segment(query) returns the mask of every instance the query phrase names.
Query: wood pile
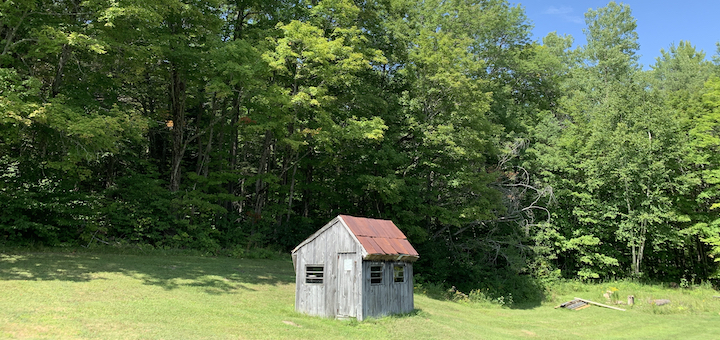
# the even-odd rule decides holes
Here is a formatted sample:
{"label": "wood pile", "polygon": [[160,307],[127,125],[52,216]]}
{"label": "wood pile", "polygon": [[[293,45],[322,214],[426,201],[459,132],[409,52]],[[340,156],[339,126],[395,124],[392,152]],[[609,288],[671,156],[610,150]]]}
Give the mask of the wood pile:
{"label": "wood pile", "polygon": [[562,307],[567,309],[576,310],[580,310],[585,308],[590,307],[590,304],[578,299],[574,299],[574,300],[569,301],[559,305],[555,307],[556,309]]}

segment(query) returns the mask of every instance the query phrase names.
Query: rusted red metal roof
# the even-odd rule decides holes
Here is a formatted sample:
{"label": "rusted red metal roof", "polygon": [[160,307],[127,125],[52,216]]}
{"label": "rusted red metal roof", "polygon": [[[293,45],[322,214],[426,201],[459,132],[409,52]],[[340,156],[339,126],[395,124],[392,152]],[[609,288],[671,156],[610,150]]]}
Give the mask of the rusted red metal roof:
{"label": "rusted red metal roof", "polygon": [[376,219],[355,217],[346,215],[340,215],[340,217],[348,227],[368,253],[366,258],[382,260],[391,257],[406,256],[411,257],[407,260],[414,260],[420,256],[417,252],[407,240],[406,236],[395,225],[392,221]]}

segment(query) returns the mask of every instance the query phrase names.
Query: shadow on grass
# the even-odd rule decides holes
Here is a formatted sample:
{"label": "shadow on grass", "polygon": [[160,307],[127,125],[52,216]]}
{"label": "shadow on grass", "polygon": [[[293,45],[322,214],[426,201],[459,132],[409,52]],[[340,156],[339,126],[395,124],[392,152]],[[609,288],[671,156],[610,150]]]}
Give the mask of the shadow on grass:
{"label": "shadow on grass", "polygon": [[386,320],[397,319],[401,319],[415,317],[427,317],[430,315],[421,309],[415,308],[413,311],[405,313],[389,314],[390,315],[376,316],[366,317],[363,321],[359,321],[355,318],[345,319],[336,319],[344,322],[349,320],[348,326],[356,327],[362,324],[367,324],[380,323]]}
{"label": "shadow on grass", "polygon": [[395,314],[389,315],[390,318],[402,318],[418,316],[427,316],[428,314],[422,311],[424,310],[416,308],[413,311],[405,313]]}
{"label": "shadow on grass", "polygon": [[210,294],[230,294],[240,291],[252,291],[249,285],[261,284],[266,285],[294,284],[294,274],[291,261],[257,260],[242,260],[225,258],[137,255],[41,253],[20,253],[16,254],[0,253],[0,280],[54,280],[80,282],[105,279],[102,274],[114,273],[132,277],[148,285],[158,286],[168,290],[184,287],[198,287]]}

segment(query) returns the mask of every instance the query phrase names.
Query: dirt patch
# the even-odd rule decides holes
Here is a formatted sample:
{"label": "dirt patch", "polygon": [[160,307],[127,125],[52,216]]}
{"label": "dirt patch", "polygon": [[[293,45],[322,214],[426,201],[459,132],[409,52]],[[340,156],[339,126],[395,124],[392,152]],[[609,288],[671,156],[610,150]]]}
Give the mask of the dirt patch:
{"label": "dirt patch", "polygon": [[295,323],[291,321],[281,321],[285,324],[296,327],[302,327],[302,326]]}
{"label": "dirt patch", "polygon": [[46,336],[50,333],[51,329],[50,327],[40,326],[27,325],[15,323],[10,323],[4,325],[0,327],[0,336],[9,335],[13,338],[23,339],[36,338],[39,336]]}

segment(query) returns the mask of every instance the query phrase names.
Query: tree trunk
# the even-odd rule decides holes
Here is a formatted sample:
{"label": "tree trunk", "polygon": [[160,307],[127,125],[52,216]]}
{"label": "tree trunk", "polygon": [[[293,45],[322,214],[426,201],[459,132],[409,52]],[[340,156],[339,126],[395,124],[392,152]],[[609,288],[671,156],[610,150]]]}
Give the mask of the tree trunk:
{"label": "tree trunk", "polygon": [[210,155],[212,151],[213,138],[214,134],[214,126],[210,126],[210,129],[208,133],[208,139],[203,152],[203,149],[199,150],[200,155],[199,156],[199,162],[196,173],[200,176],[207,178],[209,173],[209,169]]}
{"label": "tree trunk", "polygon": [[[273,134],[271,130],[266,130],[261,157],[258,168],[258,177],[266,173],[266,169],[268,165],[268,158],[269,160],[272,144]],[[256,199],[255,206],[255,214],[259,217],[261,213],[262,209],[264,205],[264,188],[262,179],[258,178],[256,181],[255,190]]]}
{"label": "tree trunk", "polygon": [[632,260],[631,265],[631,270],[633,275],[636,275],[637,271],[637,265],[636,267],[637,259],[637,250],[635,244],[631,245]]}
{"label": "tree trunk", "polygon": [[638,238],[638,245],[633,244],[632,247],[633,265],[632,263],[633,275],[637,277],[640,275],[640,269],[644,253],[644,249],[646,240],[646,233],[647,229],[646,222],[642,220]]}
{"label": "tree trunk", "polygon": [[51,97],[55,97],[59,92],[60,84],[61,86],[64,65],[65,65],[69,56],[70,50],[68,45],[64,44],[61,51],[55,77],[52,84],[51,93]]}
{"label": "tree trunk", "polygon": [[185,150],[185,134],[184,136],[186,122],[185,119],[185,104],[186,94],[185,83],[174,65],[171,68],[170,97],[170,111],[173,119],[172,136],[172,155],[170,181],[170,191],[175,192],[179,190],[181,178],[181,165]]}
{"label": "tree trunk", "polygon": [[113,155],[109,155],[107,165],[106,172],[105,187],[106,189],[111,187],[114,183],[115,175],[115,156]]}
{"label": "tree trunk", "polygon": [[[209,173],[209,166],[213,145],[215,126],[211,121],[210,123],[207,140],[203,146],[202,138],[198,137],[198,158],[196,168],[196,173],[200,176],[207,178]],[[217,100],[215,96],[213,96],[210,111],[210,119],[212,120],[215,115],[217,108]],[[198,115],[197,122],[200,123],[202,110],[200,108]]]}
{"label": "tree trunk", "polygon": [[[24,12],[17,25],[13,27],[13,28],[9,30],[5,38],[6,43],[2,52],[0,55],[4,55],[8,53],[9,52],[13,42],[14,37],[17,31],[22,24],[24,20],[30,13],[29,11],[25,12]],[[3,26],[1,25],[0,25],[1,28]],[[62,46],[65,47],[66,45]]]}
{"label": "tree trunk", "polygon": [[303,217],[309,217],[309,213],[311,196],[311,192],[309,188],[309,184],[313,182],[313,168],[311,162],[308,162],[307,168],[306,170],[305,187],[303,191],[302,197],[303,203]]}
{"label": "tree trunk", "polygon": [[[230,147],[230,167],[229,171],[234,172],[237,167],[237,156],[239,145],[239,128],[238,124],[240,112],[240,105],[242,94],[238,93],[237,97],[234,99],[230,127],[230,136],[231,140]],[[235,189],[235,182],[231,180],[228,184],[228,192],[234,195]]]}
{"label": "tree trunk", "polygon": [[287,216],[286,223],[289,223],[292,210],[293,197],[294,193],[295,182],[295,178],[297,170],[297,155],[296,157],[296,161],[294,165],[293,170],[291,177],[289,196],[288,201]]}

